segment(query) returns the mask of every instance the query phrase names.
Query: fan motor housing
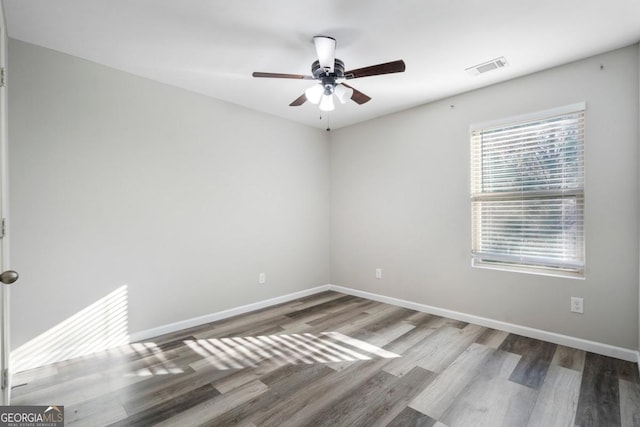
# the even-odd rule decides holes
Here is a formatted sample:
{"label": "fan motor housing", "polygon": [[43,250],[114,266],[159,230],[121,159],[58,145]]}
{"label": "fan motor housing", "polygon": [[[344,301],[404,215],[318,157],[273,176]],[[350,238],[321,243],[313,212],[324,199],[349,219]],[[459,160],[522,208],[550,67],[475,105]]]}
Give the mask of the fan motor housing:
{"label": "fan motor housing", "polygon": [[338,59],[334,59],[334,71],[330,73],[322,67],[320,65],[318,60],[314,61],[312,65],[312,73],[315,80],[320,80],[323,87],[325,95],[330,95],[334,92],[336,85],[336,79],[340,78],[344,78],[344,62]]}
{"label": "fan motor housing", "polygon": [[325,76],[330,76],[334,79],[340,78],[344,78],[344,62],[341,60],[336,58],[334,62],[334,69],[333,73],[327,73],[325,69],[321,67],[319,61],[317,60],[313,62],[311,67],[313,78],[321,80]]}

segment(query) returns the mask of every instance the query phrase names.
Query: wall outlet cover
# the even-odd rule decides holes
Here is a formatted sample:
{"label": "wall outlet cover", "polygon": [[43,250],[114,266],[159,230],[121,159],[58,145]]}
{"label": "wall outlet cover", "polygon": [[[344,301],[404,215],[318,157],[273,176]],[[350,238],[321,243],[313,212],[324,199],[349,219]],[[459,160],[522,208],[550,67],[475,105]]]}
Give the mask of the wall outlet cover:
{"label": "wall outlet cover", "polygon": [[571,312],[582,314],[584,313],[584,305],[583,298],[577,297],[571,297],[571,303],[570,308]]}

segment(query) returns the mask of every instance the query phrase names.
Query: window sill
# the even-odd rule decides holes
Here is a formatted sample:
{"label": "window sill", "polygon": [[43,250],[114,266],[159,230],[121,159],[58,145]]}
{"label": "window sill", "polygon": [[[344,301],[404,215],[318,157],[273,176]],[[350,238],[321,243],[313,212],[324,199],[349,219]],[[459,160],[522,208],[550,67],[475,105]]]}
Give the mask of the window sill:
{"label": "window sill", "polygon": [[529,266],[514,264],[495,262],[489,262],[477,259],[472,259],[472,267],[477,268],[503,271],[520,273],[555,277],[581,280],[585,280],[585,276],[584,271],[575,271],[538,267]]}

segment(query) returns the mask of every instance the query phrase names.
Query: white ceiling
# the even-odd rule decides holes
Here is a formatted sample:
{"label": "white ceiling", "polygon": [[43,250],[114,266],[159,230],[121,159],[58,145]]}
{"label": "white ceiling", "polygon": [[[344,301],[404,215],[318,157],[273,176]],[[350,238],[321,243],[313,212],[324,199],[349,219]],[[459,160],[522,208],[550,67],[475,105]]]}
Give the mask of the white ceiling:
{"label": "white ceiling", "polygon": [[[317,106],[307,103],[299,107],[287,106],[310,85],[309,81],[278,79],[256,79],[251,77],[252,71],[309,74],[311,63],[316,59],[312,36],[328,35],[337,39],[336,57],[342,59],[350,69],[401,59],[407,64],[406,73],[351,79],[348,83],[373,98],[363,106],[350,102],[330,113],[330,126],[335,129],[439,99],[632,44],[640,41],[640,0],[352,0],[346,1],[258,0],[3,0],[10,37],[66,53],[138,75],[319,128],[326,128],[326,116],[322,121]],[[474,77],[465,72],[466,68],[504,55],[509,63],[507,67]]]}

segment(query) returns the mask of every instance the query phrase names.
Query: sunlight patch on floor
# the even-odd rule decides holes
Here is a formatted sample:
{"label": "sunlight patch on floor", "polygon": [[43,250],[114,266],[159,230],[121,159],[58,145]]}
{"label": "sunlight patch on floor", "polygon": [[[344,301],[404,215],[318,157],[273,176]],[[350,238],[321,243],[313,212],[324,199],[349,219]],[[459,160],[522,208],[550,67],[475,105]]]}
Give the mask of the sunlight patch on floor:
{"label": "sunlight patch on floor", "polygon": [[157,344],[152,342],[143,342],[141,343],[134,343],[129,345],[135,354],[144,360],[145,366],[136,370],[128,375],[131,376],[149,376],[164,375],[179,374],[185,372],[173,362],[167,358],[165,354]]}
{"label": "sunlight patch on floor", "polygon": [[222,370],[256,367],[264,363],[273,363],[277,365],[327,363],[358,361],[370,360],[374,358],[395,358],[401,356],[368,343],[345,335],[338,332],[325,332],[318,335],[309,333],[297,334],[287,334],[249,337],[238,337],[189,340],[183,341],[187,346],[202,357],[215,368]]}

